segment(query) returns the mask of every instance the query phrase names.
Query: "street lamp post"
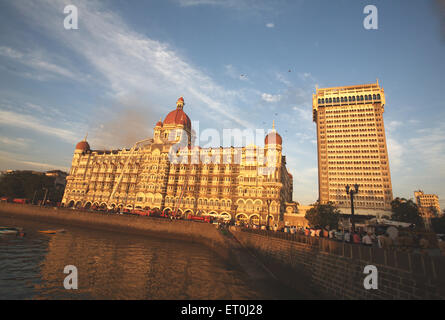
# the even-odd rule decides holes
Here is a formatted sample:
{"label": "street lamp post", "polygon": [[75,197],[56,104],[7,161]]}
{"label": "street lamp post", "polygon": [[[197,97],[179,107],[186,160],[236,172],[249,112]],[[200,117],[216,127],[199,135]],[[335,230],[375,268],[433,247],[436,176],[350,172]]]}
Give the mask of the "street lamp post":
{"label": "street lamp post", "polygon": [[32,204],[34,205],[35,200],[37,191],[36,189],[33,196]]}
{"label": "street lamp post", "polygon": [[234,209],[234,219],[232,219],[236,222],[234,222],[236,226],[237,219],[236,221],[236,215],[238,207],[238,205],[236,204],[233,205]]}
{"label": "street lamp post", "polygon": [[354,195],[358,193],[359,191],[359,185],[357,184],[354,185],[355,190],[353,189],[348,185],[345,187],[347,195],[350,195],[351,207],[351,216],[352,232],[355,232],[354,212]]}
{"label": "street lamp post", "polygon": [[268,210],[267,221],[267,229],[270,229],[270,205],[272,201],[271,199],[267,199],[266,201]]}
{"label": "street lamp post", "polygon": [[46,203],[47,193],[48,195],[48,190],[47,188],[43,188],[43,190],[45,190],[44,198],[43,199],[43,203],[42,201],[41,206],[43,205],[44,207]]}

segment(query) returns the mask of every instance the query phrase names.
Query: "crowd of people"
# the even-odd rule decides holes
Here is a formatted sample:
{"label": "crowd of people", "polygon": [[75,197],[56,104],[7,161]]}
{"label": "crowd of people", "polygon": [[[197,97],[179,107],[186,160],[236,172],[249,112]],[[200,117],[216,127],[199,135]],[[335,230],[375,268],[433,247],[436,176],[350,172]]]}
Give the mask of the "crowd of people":
{"label": "crowd of people", "polygon": [[345,230],[339,229],[330,229],[329,227],[323,228],[298,228],[294,227],[289,227],[287,232],[294,233],[298,233],[303,234],[307,236],[327,238],[332,240],[348,242],[349,243],[362,244],[368,246],[373,246],[383,248],[388,248],[394,245],[394,241],[386,232],[382,232],[377,234],[373,232],[367,231],[357,231],[353,232],[346,229]]}
{"label": "crowd of people", "polygon": [[[316,237],[356,244],[387,249],[397,247],[400,249],[404,248],[410,250],[417,250],[423,254],[433,247],[437,247],[430,242],[427,237],[411,233],[408,234],[400,233],[396,235],[388,233],[388,229],[378,229],[371,231],[360,228],[354,232],[347,229],[334,228],[324,227],[326,228],[316,227],[286,226],[280,229],[275,225],[269,228],[250,226],[248,227],[255,229],[269,229],[276,232],[284,232],[292,234],[298,234],[312,237]],[[442,255],[445,255],[445,237],[443,237],[438,239],[438,246]]]}

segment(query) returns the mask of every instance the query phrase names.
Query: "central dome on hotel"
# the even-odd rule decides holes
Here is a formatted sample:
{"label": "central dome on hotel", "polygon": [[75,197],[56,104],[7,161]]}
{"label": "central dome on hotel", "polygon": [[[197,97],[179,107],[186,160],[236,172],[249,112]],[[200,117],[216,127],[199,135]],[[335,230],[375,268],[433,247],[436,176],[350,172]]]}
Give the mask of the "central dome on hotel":
{"label": "central dome on hotel", "polygon": [[180,97],[177,101],[177,108],[169,113],[166,117],[163,123],[165,125],[182,125],[186,128],[191,128],[191,123],[190,119],[183,110],[184,102],[184,101],[183,97]]}

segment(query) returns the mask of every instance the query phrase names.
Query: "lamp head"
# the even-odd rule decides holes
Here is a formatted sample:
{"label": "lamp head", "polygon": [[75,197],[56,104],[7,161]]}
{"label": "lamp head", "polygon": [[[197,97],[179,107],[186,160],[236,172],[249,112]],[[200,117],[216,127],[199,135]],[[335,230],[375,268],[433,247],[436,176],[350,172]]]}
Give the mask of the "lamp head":
{"label": "lamp head", "polygon": [[347,184],[345,188],[346,189],[346,193],[349,194],[350,188],[349,184],[348,186]]}

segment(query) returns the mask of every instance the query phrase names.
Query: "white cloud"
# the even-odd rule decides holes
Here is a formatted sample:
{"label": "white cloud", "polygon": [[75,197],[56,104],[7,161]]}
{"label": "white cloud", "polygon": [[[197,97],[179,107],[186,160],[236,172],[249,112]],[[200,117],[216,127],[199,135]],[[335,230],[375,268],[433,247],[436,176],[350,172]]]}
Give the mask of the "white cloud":
{"label": "white cloud", "polygon": [[44,134],[57,137],[61,139],[70,143],[75,143],[78,139],[78,135],[75,134],[75,132],[65,128],[65,129],[50,126],[42,122],[39,118],[29,115],[18,113],[12,111],[0,110],[0,123],[3,126],[12,126],[27,129],[33,130]]}
{"label": "white cloud", "polygon": [[259,11],[272,10],[272,4],[267,2],[255,0],[177,0],[180,6],[186,7],[197,6],[210,6],[221,7],[231,9],[242,10],[246,10],[250,12],[254,11],[255,12]]}
{"label": "white cloud", "polygon": [[9,47],[1,46],[0,49],[0,55],[10,58],[24,65],[29,67],[34,70],[41,72],[42,73],[37,75],[30,72],[23,72],[22,75],[39,80],[46,80],[52,77],[56,76],[60,76],[69,78],[79,80],[81,77],[67,69],[47,60],[43,55],[43,53],[35,51],[28,53],[21,52]]}
{"label": "white cloud", "polygon": [[262,93],[261,97],[263,101],[270,102],[268,103],[273,103],[277,102],[281,100],[281,95],[275,95],[264,93]]}
{"label": "white cloud", "polygon": [[[190,63],[169,45],[149,38],[130,29],[120,17],[111,11],[103,9],[99,3],[87,1],[77,1],[76,5],[82,14],[80,27],[83,32],[75,32],[64,30],[60,25],[60,21],[53,16],[61,15],[60,8],[68,2],[59,0],[55,1],[42,0],[29,3],[14,2],[21,12],[26,15],[31,23],[43,28],[51,36],[55,38],[86,60],[103,78],[109,85],[110,93],[115,96],[121,96],[129,93],[140,92],[155,99],[164,99],[169,96],[175,99],[180,95],[184,95],[186,101],[192,101],[190,105],[205,112],[208,110],[216,112],[243,127],[254,127],[249,121],[243,120],[248,118],[243,109],[236,106],[242,91],[229,91],[217,84],[212,79]],[[69,32],[69,41],[66,40]]]}
{"label": "white cloud", "polygon": [[298,113],[300,117],[298,120],[304,120],[305,123],[311,122],[312,120],[312,109],[305,108],[301,108],[296,106],[295,105],[292,109]]}
{"label": "white cloud", "polygon": [[293,85],[290,81],[285,78],[283,74],[279,73],[276,73],[276,77],[278,80],[279,81],[289,87],[291,87]]}
{"label": "white cloud", "polygon": [[395,172],[399,171],[403,168],[402,164],[404,147],[397,140],[393,138],[387,137],[388,158],[389,158],[390,165],[390,169]]}
{"label": "white cloud", "polygon": [[24,156],[20,154],[3,151],[0,150],[0,170],[12,169],[29,170],[48,170],[59,169],[68,172],[69,168],[68,167],[55,164],[44,163],[35,161],[22,160]]}
{"label": "white cloud", "polygon": [[274,28],[275,26],[275,24],[273,23],[267,23],[266,26],[268,28]]}
{"label": "white cloud", "polygon": [[14,138],[4,137],[0,137],[0,142],[1,144],[13,146],[18,147],[26,147],[28,144],[28,139],[20,138]]}
{"label": "white cloud", "polygon": [[298,73],[298,76],[301,80],[306,81],[316,82],[315,78],[313,77],[311,73],[307,72],[302,72],[304,73]]}

